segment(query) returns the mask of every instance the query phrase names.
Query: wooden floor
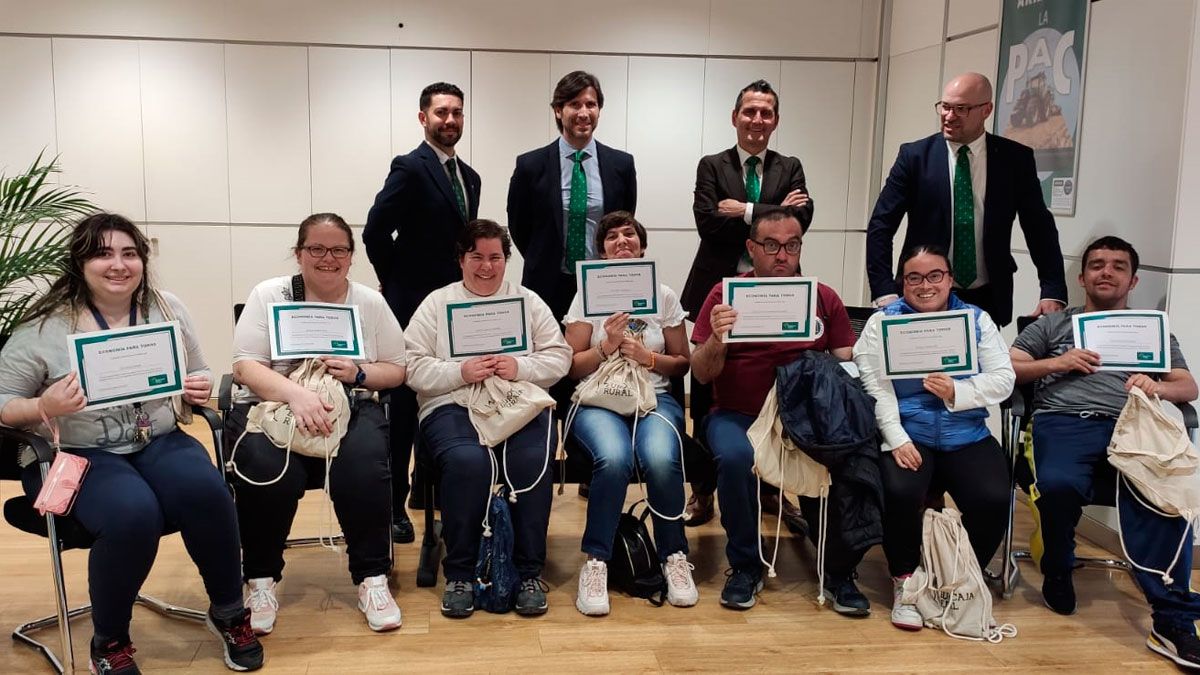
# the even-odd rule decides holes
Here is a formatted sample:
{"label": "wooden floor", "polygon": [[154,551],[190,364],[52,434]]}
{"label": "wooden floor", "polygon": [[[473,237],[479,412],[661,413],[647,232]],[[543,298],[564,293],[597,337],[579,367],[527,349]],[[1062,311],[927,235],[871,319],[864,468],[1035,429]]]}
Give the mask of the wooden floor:
{"label": "wooden floor", "polygon": [[[398,545],[392,587],[404,615],[403,629],[389,634],[373,634],[356,608],[356,589],[350,583],[343,554],[315,548],[288,551],[277,630],[264,639],[269,673],[447,672],[721,672],[898,671],[1123,672],[1174,669],[1143,646],[1150,619],[1144,601],[1128,576],[1089,569],[1075,574],[1080,610],[1072,617],[1058,616],[1041,605],[1039,573],[1023,563],[1021,584],[1011,601],[996,600],[995,617],[1018,626],[1019,636],[995,645],[954,640],[932,629],[910,634],[893,628],[888,621],[891,591],[882,552],[876,547],[860,567],[860,586],[874,603],[871,617],[849,620],[817,605],[812,548],[791,537],[782,542],[778,578],[769,581],[755,608],[741,613],[721,608],[717,601],[724,579],[724,535],[717,521],[688,532],[701,603],[693,608],[656,607],[614,593],[609,617],[587,618],[573,608],[581,554],[578,547],[587,505],[569,485],[566,494],[556,497],[550,527],[548,568],[550,612],[539,619],[479,612],[467,620],[449,620],[439,615],[440,588],[415,588],[416,544]],[[0,523],[0,626],[5,629],[53,611],[46,542]],[[148,610],[136,608],[132,629],[139,664],[146,673],[183,669],[199,673],[225,673],[216,640],[199,624],[163,619]],[[164,539],[153,571],[143,590],[173,603],[203,609],[207,605],[201,582],[176,535]],[[49,672],[42,658],[24,646],[0,641],[0,672]],[[295,532],[314,535],[325,528],[324,495],[311,491],[301,505]],[[86,603],[86,552],[64,554],[70,602]],[[75,620],[75,652],[85,669],[90,622]],[[1028,534],[1031,522],[1021,506],[1018,535]],[[56,631],[42,633],[57,650]]]}

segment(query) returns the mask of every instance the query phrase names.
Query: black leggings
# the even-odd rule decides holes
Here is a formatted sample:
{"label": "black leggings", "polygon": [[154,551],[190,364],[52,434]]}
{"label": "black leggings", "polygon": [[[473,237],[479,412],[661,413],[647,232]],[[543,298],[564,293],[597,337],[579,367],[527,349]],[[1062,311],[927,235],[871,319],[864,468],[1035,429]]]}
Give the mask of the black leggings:
{"label": "black leggings", "polygon": [[889,452],[881,454],[880,464],[885,494],[883,545],[891,576],[898,577],[912,573],[919,564],[922,539],[922,519],[928,495],[948,492],[962,515],[962,520],[980,565],[986,567],[1001,542],[1007,523],[1008,507],[1012,489],[1007,461],[999,444],[992,436],[953,451],[939,451],[914,443],[922,458],[921,466],[915,471],[900,467]]}

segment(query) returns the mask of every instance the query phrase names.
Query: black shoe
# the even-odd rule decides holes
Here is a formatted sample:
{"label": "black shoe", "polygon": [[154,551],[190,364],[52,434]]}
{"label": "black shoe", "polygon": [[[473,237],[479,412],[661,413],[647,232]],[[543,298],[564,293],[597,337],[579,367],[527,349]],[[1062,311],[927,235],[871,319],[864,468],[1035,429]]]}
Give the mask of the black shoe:
{"label": "black shoe", "polygon": [[827,576],[825,580],[825,591],[833,600],[833,608],[836,612],[845,616],[864,617],[870,615],[870,601],[861,593],[854,581],[857,575],[851,574],[850,576],[840,579],[832,578]]}
{"label": "black shoe", "polygon": [[472,585],[468,582],[456,581],[447,581],[442,598],[441,613],[445,616],[451,618],[467,618],[474,612],[474,596]]}
{"label": "black shoe", "polygon": [[136,651],[129,640],[113,639],[98,647],[93,640],[90,650],[90,672],[96,675],[140,675],[140,671],[133,659],[133,655]]}
{"label": "black shoe", "polygon": [[249,609],[245,609],[236,619],[226,622],[215,618],[210,611],[206,616],[206,623],[209,629],[222,640],[225,664],[230,670],[241,671],[257,670],[262,667],[264,655],[262,646],[251,627],[250,621],[251,613]]}
{"label": "black shoe", "polygon": [[546,594],[548,587],[540,577],[522,580],[515,604],[515,612],[520,615],[527,616],[534,616],[544,614],[547,610],[548,606]]}
{"label": "black shoe", "polygon": [[392,526],[392,538],[393,542],[402,544],[407,543],[411,543],[415,541],[415,533],[413,524],[406,512],[402,510],[394,514]]}
{"label": "black shoe", "polygon": [[590,482],[585,482],[581,481],[578,485],[578,496],[584,499],[588,499],[590,494]]}
{"label": "black shoe", "polygon": [[1171,660],[1182,668],[1200,669],[1200,639],[1196,634],[1196,630],[1193,624],[1189,624],[1174,626],[1155,622],[1145,644],[1149,649]]}
{"label": "black shoe", "polygon": [[686,515],[684,521],[685,526],[690,527],[697,527],[703,525],[712,520],[715,514],[714,498],[712,494],[698,494],[694,491],[686,503],[685,510]]}
{"label": "black shoe", "polygon": [[1064,575],[1048,575],[1044,577],[1042,592],[1045,605],[1058,614],[1067,615],[1075,614],[1076,606],[1076,597],[1070,572]]}
{"label": "black shoe", "polygon": [[763,586],[761,569],[752,571],[746,570],[732,569],[727,572],[727,578],[720,597],[720,604],[731,609],[744,610],[751,608],[756,604],[756,594],[762,590]]}

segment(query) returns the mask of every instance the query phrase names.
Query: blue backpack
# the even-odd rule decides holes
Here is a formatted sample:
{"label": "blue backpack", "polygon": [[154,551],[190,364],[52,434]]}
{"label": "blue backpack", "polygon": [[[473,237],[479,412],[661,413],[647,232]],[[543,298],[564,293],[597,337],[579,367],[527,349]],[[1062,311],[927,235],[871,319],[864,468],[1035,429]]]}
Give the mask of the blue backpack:
{"label": "blue backpack", "polygon": [[507,490],[502,486],[499,491],[491,495],[488,507],[488,520],[490,527],[485,529],[481,539],[479,553],[475,570],[476,579],[474,593],[475,608],[495,613],[506,613],[513,608],[520,584],[520,577],[513,560],[514,533],[508,503],[505,497]]}

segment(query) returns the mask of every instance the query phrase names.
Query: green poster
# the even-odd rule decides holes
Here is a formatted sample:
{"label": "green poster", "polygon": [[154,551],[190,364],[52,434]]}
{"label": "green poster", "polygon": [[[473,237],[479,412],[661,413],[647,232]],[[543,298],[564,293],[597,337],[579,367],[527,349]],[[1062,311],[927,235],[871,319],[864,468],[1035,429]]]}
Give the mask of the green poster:
{"label": "green poster", "polygon": [[1045,202],[1055,214],[1073,215],[1076,201],[1078,145],[1083,97],[1084,56],[1089,2],[1085,0],[1003,0],[999,47],[996,112],[994,118],[994,132],[1033,148]]}

